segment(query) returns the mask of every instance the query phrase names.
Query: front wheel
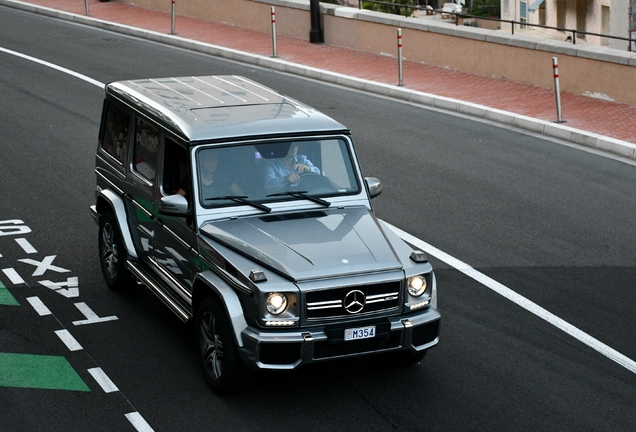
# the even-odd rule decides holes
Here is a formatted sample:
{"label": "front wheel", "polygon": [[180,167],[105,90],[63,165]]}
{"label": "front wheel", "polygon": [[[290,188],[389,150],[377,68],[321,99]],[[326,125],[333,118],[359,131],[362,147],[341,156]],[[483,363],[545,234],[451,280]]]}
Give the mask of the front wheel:
{"label": "front wheel", "polygon": [[126,251],[118,225],[113,214],[109,212],[102,215],[99,220],[99,236],[98,241],[100,265],[105,280],[109,287],[114,290],[121,290],[130,286],[132,282],[132,276],[125,266],[126,256]]}
{"label": "front wheel", "polygon": [[213,391],[220,394],[230,393],[240,389],[248,380],[249,371],[243,364],[239,356],[237,348],[226,313],[218,303],[212,297],[208,297],[202,303],[197,313],[196,324],[197,340],[202,368],[206,382]]}

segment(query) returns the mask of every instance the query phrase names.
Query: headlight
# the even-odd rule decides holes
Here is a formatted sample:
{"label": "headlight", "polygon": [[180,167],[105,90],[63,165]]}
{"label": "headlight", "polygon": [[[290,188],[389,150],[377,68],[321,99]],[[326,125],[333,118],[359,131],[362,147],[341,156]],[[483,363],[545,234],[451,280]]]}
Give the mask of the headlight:
{"label": "headlight", "polygon": [[282,313],[286,310],[288,305],[288,301],[286,295],[281,293],[270,293],[267,298],[266,307],[268,312],[274,315],[278,315]]}
{"label": "headlight", "polygon": [[427,283],[425,277],[420,275],[421,276],[415,276],[408,279],[408,291],[410,295],[414,297],[418,297],[422,295],[426,291],[427,287]]}

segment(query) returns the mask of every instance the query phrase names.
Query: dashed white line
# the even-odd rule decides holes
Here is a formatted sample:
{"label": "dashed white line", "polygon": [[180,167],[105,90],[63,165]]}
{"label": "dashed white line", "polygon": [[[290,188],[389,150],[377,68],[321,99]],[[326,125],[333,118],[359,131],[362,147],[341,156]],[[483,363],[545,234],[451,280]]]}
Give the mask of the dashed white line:
{"label": "dashed white line", "polygon": [[132,412],[125,415],[126,417],[137,431],[142,432],[152,432],[154,431],[138,412]]}
{"label": "dashed white line", "polygon": [[37,296],[33,296],[35,297],[29,297],[25,299],[32,305],[32,306],[37,313],[41,316],[51,315],[52,313],[51,312]]}
{"label": "dashed white line", "polygon": [[404,240],[422,249],[426,253],[436,257],[452,267],[518,305],[561,330],[623,367],[636,374],[636,362],[555,315],[528,299],[522,296],[509,288],[476,270],[467,264],[455,258],[394,226],[384,222],[393,231]]}
{"label": "dashed white line", "polygon": [[23,238],[16,238],[15,240],[18,245],[23,249],[25,253],[29,254],[33,254],[38,252],[37,251],[30,243],[27,239]]}
{"label": "dashed white line", "polygon": [[97,367],[96,368],[88,369],[88,371],[93,377],[103,390],[107,393],[118,391],[117,387],[103,371],[101,368]]}
{"label": "dashed white line", "polygon": [[6,268],[1,270],[3,271],[3,272],[9,279],[14,285],[19,285],[25,283],[25,282],[19,274],[12,268]]}
{"label": "dashed white line", "polygon": [[64,329],[55,331],[55,333],[62,341],[67,347],[71,351],[78,351],[83,349],[81,345],[70,333],[68,330]]}

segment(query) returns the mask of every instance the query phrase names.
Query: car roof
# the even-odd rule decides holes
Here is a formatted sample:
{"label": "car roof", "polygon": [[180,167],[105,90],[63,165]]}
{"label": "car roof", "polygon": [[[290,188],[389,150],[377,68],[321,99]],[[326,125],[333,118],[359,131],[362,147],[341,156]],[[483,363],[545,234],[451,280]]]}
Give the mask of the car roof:
{"label": "car roof", "polygon": [[182,77],[153,78],[113,82],[105,85],[106,94],[116,98],[142,112],[185,140],[191,142],[216,140],[255,136],[272,136],[326,133],[349,133],[346,127],[316,110],[295,100],[282,95],[274,90],[241,76],[192,76]]}

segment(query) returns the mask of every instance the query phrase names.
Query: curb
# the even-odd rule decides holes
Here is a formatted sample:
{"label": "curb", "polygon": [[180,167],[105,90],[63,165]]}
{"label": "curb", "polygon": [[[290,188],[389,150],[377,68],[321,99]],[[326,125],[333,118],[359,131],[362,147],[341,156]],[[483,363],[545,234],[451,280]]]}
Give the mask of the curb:
{"label": "curb", "polygon": [[403,88],[393,85],[379,83],[269,57],[244,52],[180,37],[66,12],[13,0],[0,0],[1,5],[115,32],[218,57],[288,73],[402,100],[438,109],[455,112],[541,135],[566,141],[599,151],[636,161],[636,144],[578,129],[468,102]]}

